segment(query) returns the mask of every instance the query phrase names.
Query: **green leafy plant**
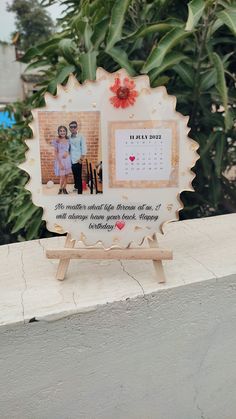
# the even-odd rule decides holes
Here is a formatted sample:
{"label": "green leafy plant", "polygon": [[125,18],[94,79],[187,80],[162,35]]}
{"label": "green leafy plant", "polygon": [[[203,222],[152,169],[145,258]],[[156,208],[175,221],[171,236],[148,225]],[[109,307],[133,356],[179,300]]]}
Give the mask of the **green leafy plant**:
{"label": "green leafy plant", "polygon": [[[45,224],[42,220],[42,209],[35,206],[31,200],[30,193],[24,188],[28,180],[28,175],[16,166],[25,160],[25,153],[27,148],[23,140],[31,137],[31,131],[28,127],[29,117],[30,113],[28,108],[19,103],[14,105],[14,114],[16,119],[16,123],[13,128],[0,128],[0,210],[1,214],[0,225],[1,236],[0,240],[0,244],[31,239],[48,236],[50,235],[45,228]],[[10,113],[13,109],[9,107]],[[26,118],[22,115],[27,115]]]}
{"label": "green leafy plant", "polygon": [[[235,183],[226,174],[236,163],[235,109],[235,63],[236,3],[231,0],[195,0],[189,1],[149,0],[61,0],[66,9],[64,16],[60,21],[62,28],[47,41],[29,49],[22,60],[29,64],[29,68],[43,68],[43,78],[39,92],[30,99],[30,107],[36,107],[44,105],[43,94],[47,91],[55,95],[58,83],[66,84],[70,72],[81,82],[95,78],[96,68],[100,66],[111,72],[124,67],[130,75],[148,74],[152,87],[165,85],[169,94],[177,96],[177,110],[185,115],[189,115],[190,136],[198,142],[200,158],[194,169],[196,176],[193,183],[196,192],[185,192],[180,196],[184,203],[184,210],[180,212],[182,218],[199,217],[226,213],[235,211],[236,205]],[[45,6],[55,3],[55,0],[42,0]]]}

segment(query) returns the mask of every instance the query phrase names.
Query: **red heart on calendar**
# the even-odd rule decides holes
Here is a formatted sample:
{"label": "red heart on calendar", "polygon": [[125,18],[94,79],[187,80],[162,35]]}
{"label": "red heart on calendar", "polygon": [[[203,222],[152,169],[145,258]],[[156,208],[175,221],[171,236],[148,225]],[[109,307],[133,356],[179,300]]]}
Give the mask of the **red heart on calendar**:
{"label": "red heart on calendar", "polygon": [[135,160],[135,156],[134,155],[130,155],[132,156],[129,156],[130,161],[133,162]]}
{"label": "red heart on calendar", "polygon": [[116,222],[115,225],[119,230],[122,230],[124,228],[125,224],[125,222],[120,220]]}

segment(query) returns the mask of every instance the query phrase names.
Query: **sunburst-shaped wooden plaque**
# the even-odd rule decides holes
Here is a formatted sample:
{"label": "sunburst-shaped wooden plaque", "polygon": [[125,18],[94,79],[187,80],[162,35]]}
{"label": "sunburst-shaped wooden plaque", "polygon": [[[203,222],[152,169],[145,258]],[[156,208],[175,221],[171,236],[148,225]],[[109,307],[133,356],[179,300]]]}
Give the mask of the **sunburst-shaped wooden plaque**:
{"label": "sunburst-shaped wooden plaque", "polygon": [[28,149],[26,161],[21,167],[31,175],[27,188],[32,194],[33,202],[44,209],[43,217],[46,221],[49,230],[59,233],[70,233],[71,237],[88,245],[101,241],[105,247],[119,246],[126,247],[132,242],[139,246],[145,237],[150,237],[161,230],[165,222],[178,219],[178,212],[181,208],[179,194],[184,190],[192,190],[191,183],[195,175],[191,170],[197,159],[197,143],[188,137],[188,118],[175,111],[176,98],[168,95],[164,87],[150,88],[148,76],[129,77],[124,69],[111,74],[98,68],[96,81],[87,81],[81,86],[72,74],[65,87],[58,85],[56,96],[45,94],[46,107],[33,110],[33,121],[31,125],[33,132],[33,139],[27,141]]}

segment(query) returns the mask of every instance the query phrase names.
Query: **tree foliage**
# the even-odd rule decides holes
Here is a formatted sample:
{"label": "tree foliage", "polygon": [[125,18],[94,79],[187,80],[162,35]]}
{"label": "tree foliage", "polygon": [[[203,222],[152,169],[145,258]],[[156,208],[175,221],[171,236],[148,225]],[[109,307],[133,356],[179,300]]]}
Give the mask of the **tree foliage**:
{"label": "tree foliage", "polygon": [[[196,192],[185,192],[180,196],[184,203],[184,209],[181,213],[182,218],[199,217],[226,213],[234,211],[236,207],[236,196],[235,183],[227,178],[226,172],[236,164],[236,136],[233,122],[235,118],[235,63],[236,7],[235,1],[227,0],[181,0],[175,1],[162,0],[61,0],[67,9],[61,23],[62,29],[47,41],[29,49],[23,58],[30,68],[44,67],[43,79],[40,91],[30,99],[30,107],[42,106],[44,103],[43,94],[47,91],[55,95],[58,83],[65,84],[70,73],[74,74],[80,82],[95,78],[96,68],[100,66],[111,72],[124,67],[130,75],[149,74],[152,88],[164,84],[169,94],[177,96],[177,111],[190,116],[189,125],[191,129],[190,136],[198,141],[200,157],[194,169],[196,177],[193,183]],[[44,5],[54,4],[56,0],[43,0]]]}
{"label": "tree foliage", "polygon": [[13,0],[12,4],[7,6],[7,10],[16,14],[16,28],[20,35],[19,43],[20,48],[24,51],[38,43],[42,42],[46,40],[51,36],[53,29],[54,25],[52,20],[45,10],[41,5],[38,0]]}
{"label": "tree foliage", "polygon": [[30,193],[24,188],[29,179],[28,175],[15,165],[22,163],[25,159],[25,153],[27,149],[24,140],[31,136],[31,131],[28,125],[30,119],[30,109],[26,103],[23,104],[19,102],[14,104],[14,110],[10,105],[7,109],[10,113],[14,111],[14,114],[16,122],[13,128],[0,128],[0,211],[1,215],[0,222],[0,229],[1,235],[0,240],[0,244],[49,236],[52,235],[45,229],[45,223],[42,223],[42,209],[37,207],[32,203]]}

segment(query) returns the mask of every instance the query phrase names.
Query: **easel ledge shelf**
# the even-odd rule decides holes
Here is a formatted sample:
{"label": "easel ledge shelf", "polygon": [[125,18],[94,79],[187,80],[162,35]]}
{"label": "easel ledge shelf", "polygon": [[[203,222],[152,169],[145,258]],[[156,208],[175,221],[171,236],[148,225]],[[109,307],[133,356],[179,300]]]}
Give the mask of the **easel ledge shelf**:
{"label": "easel ledge shelf", "polygon": [[149,248],[139,247],[141,248],[128,248],[122,249],[112,248],[108,250],[101,248],[83,247],[85,248],[75,248],[76,241],[72,239],[69,233],[66,238],[65,247],[62,249],[51,249],[46,251],[46,257],[50,259],[59,259],[60,261],[56,275],[56,279],[60,280],[64,280],[69,265],[70,259],[85,259],[89,260],[96,259],[106,259],[113,260],[111,259],[126,260],[152,260],[159,284],[166,282],[162,261],[163,260],[173,260],[173,254],[171,250],[159,249],[156,238],[152,240],[148,239]]}

